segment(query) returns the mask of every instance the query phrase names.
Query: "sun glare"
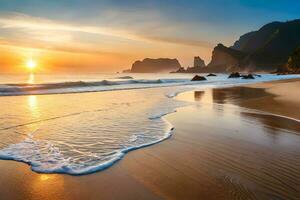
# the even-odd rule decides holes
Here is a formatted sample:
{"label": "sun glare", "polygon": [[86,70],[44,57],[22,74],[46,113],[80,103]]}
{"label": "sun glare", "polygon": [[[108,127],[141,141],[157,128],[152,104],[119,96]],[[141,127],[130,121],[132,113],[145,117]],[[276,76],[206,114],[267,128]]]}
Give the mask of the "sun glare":
{"label": "sun glare", "polygon": [[29,70],[32,70],[36,68],[36,62],[33,60],[31,59],[27,61],[26,66]]}

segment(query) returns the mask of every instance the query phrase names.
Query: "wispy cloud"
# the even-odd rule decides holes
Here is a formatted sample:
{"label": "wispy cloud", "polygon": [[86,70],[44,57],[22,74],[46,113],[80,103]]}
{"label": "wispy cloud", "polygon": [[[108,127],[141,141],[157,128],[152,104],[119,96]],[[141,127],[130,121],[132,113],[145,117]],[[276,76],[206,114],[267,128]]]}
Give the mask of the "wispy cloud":
{"label": "wispy cloud", "polygon": [[128,33],[124,31],[112,29],[104,27],[92,26],[86,26],[79,24],[68,24],[63,22],[46,19],[45,18],[35,17],[19,13],[5,13],[0,15],[0,27],[5,28],[22,28],[34,30],[66,31],[75,32],[79,32],[99,34],[120,37],[130,39],[138,39],[138,37],[134,35]]}
{"label": "wispy cloud", "polygon": [[213,44],[207,41],[197,40],[190,39],[186,38],[175,38],[171,36],[169,37],[165,37],[159,36],[161,37],[152,36],[148,36],[147,38],[153,41],[164,42],[170,43],[179,44],[190,46],[194,46],[210,48],[214,45]]}
{"label": "wispy cloud", "polygon": [[[24,29],[30,31],[27,33],[34,33],[36,37],[46,41],[56,41],[55,37],[59,39],[68,37],[70,36],[56,36],[54,31],[69,32],[76,32],[94,34],[113,37],[129,40],[139,41],[146,42],[159,42],[183,45],[194,46],[210,47],[213,45],[208,42],[190,39],[186,39],[173,37],[161,36],[159,34],[139,33],[132,31],[116,29],[115,27],[101,26],[88,26],[81,24],[73,24],[67,23],[60,21],[56,21],[44,18],[36,17],[20,13],[10,12],[0,13],[0,28],[9,29]],[[51,35],[52,39],[47,35],[47,31],[52,33]],[[160,26],[163,27],[163,25]]]}
{"label": "wispy cloud", "polygon": [[10,41],[4,40],[0,38],[0,46],[5,46],[15,48],[20,48],[33,49],[41,51],[52,51],[68,53],[81,54],[85,54],[105,56],[107,55],[121,58],[124,57],[128,57],[132,56],[131,54],[127,53],[120,53],[104,51],[98,50],[100,49],[82,47],[72,46],[63,45],[59,46],[46,46],[42,44],[38,43],[34,44],[22,41]]}

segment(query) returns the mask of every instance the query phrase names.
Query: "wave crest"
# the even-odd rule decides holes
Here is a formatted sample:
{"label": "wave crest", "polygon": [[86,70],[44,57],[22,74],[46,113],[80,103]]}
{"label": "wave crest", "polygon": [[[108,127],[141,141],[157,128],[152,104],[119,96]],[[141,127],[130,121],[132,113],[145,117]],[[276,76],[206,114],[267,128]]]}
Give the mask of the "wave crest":
{"label": "wave crest", "polygon": [[[153,80],[141,79],[136,80],[119,80],[117,81],[105,80],[90,82],[81,81],[71,82],[50,83],[40,84],[29,84],[25,83],[17,84],[6,84],[0,85],[0,96],[12,96],[16,95],[37,94],[42,94],[63,93],[81,92],[90,91],[97,91],[119,89],[127,89],[134,88],[134,86],[141,87],[145,87],[148,85],[153,84],[157,86],[161,84],[184,83],[190,80],[185,79],[157,79]],[[113,88],[113,86],[118,86],[118,88]],[[111,88],[104,88],[108,86]]]}

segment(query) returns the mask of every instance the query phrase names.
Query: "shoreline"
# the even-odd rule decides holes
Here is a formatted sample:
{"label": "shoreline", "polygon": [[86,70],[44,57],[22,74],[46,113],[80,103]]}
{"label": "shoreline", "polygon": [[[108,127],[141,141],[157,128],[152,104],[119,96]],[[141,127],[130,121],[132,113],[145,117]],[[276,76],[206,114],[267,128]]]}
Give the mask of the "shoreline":
{"label": "shoreline", "polygon": [[[31,171],[29,166],[23,163],[18,163],[15,161],[0,161],[1,176],[0,187],[3,192],[0,196],[3,199],[22,199],[30,197],[33,199],[52,199],[56,198],[63,199],[80,199],[84,198],[97,199],[101,198],[116,199],[161,199],[165,198],[170,199],[229,199],[236,198],[241,196],[254,198],[253,188],[248,188],[250,184],[241,184],[236,178],[232,178],[237,182],[223,182],[229,180],[220,177],[216,175],[207,168],[208,166],[212,167],[216,164],[212,162],[203,163],[201,158],[211,159],[204,154],[213,151],[220,151],[217,149],[212,149],[207,152],[206,151],[209,146],[199,148],[198,144],[200,141],[199,135],[194,131],[207,132],[213,131],[204,127],[193,127],[192,125],[202,126],[192,117],[200,111],[197,108],[193,109],[183,107],[178,109],[178,112],[169,114],[165,117],[169,122],[175,126],[174,134],[167,140],[161,143],[137,150],[129,152],[125,157],[116,164],[105,170],[97,173],[83,176],[72,176],[61,174],[39,174]],[[289,98],[284,98],[287,94],[282,94],[282,87],[279,91],[274,85],[290,84],[290,86],[300,81],[298,80],[283,80],[264,83],[257,83],[254,85],[244,85],[238,87],[252,88],[265,88],[265,90],[280,95],[276,96],[268,95],[254,99],[240,101],[238,106],[244,106],[253,109],[264,109],[267,113],[272,107],[266,107],[266,102],[274,101],[282,105],[292,102]],[[288,111],[288,106],[283,108],[278,108],[274,111],[300,120],[300,114],[294,111],[300,109],[296,102],[293,102],[294,109]],[[34,183],[34,191],[27,190]],[[17,192],[13,190],[14,186],[21,189]],[[187,93],[194,93],[190,91],[182,93],[178,97]],[[226,88],[219,88],[220,92]],[[224,146],[219,149],[228,148]],[[215,138],[208,138],[209,141]],[[258,101],[265,102],[259,104]],[[195,129],[190,129],[189,125]],[[238,144],[234,144],[242,149]],[[250,146],[248,150],[253,149]],[[207,137],[202,134],[202,137]]]}
{"label": "shoreline", "polygon": [[[72,171],[72,169],[67,168],[64,170],[69,169],[66,171],[61,171],[61,169],[52,172],[46,171],[42,171],[33,169],[31,168],[35,166],[31,163],[21,160],[16,160],[7,156],[2,157],[0,160],[3,160],[19,162],[28,165],[31,170],[36,173],[47,174],[58,174],[74,176],[82,176],[100,172],[109,168],[124,158],[129,152],[137,150],[161,143],[168,139],[172,136],[174,128],[173,124],[169,122],[166,118],[169,115],[177,111],[177,109],[183,108],[190,105],[183,105],[178,107],[174,110],[158,115],[160,116],[150,117],[149,119],[161,118],[166,123],[168,127],[165,133],[164,137],[161,138],[152,142],[141,145],[123,149],[118,152],[118,156],[110,160],[105,163],[99,164],[101,165],[91,167],[88,171]],[[203,88],[203,90],[218,89],[224,89],[238,87],[245,87],[253,85],[259,85],[264,83],[291,82],[300,79],[300,78],[287,78],[289,79],[274,80],[276,81],[269,80],[261,82],[251,83],[243,83],[229,84],[221,86],[216,86]],[[171,95],[165,95],[169,98],[173,98],[176,99],[178,95],[183,95],[186,93],[192,93],[196,91],[190,88],[189,90],[185,91],[179,91]],[[186,102],[190,101],[190,99],[178,99],[181,101]],[[62,94],[76,94],[77,92],[73,93],[59,93]],[[177,87],[175,86],[160,86],[163,87]],[[53,95],[51,94],[40,94],[43,95]],[[137,88],[140,89],[149,89],[147,88]],[[84,93],[91,93],[89,92],[81,92]],[[126,90],[132,90],[130,89],[123,89]],[[99,92],[105,92],[104,90]],[[24,124],[27,125],[29,124]]]}

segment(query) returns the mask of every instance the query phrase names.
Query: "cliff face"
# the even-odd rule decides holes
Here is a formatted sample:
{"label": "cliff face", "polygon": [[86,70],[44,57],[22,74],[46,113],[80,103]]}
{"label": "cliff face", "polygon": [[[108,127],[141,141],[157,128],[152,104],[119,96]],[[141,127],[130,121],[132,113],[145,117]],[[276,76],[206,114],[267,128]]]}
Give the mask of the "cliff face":
{"label": "cliff face", "polygon": [[205,67],[204,61],[199,57],[194,57],[194,67],[189,68],[186,70],[181,67],[177,59],[169,59],[165,58],[159,59],[151,59],[147,58],[142,61],[136,61],[132,67],[131,72],[177,72],[184,73],[219,72],[248,71],[276,71],[278,66],[284,66],[287,62],[290,56],[297,47],[300,46],[300,19],[296,20],[283,22],[274,22],[267,24],[256,31],[250,32],[243,35],[235,42],[233,46],[229,47],[219,44],[215,47],[212,53],[212,61]]}
{"label": "cliff face", "polygon": [[181,66],[177,59],[173,59],[165,58],[153,59],[147,58],[142,61],[137,61],[133,63],[131,70],[132,73],[151,73],[166,72],[170,72],[175,71],[181,68]]}
{"label": "cliff face", "polygon": [[243,65],[250,65],[255,66],[255,70],[262,70],[273,71],[279,65],[286,63],[289,57],[292,53],[300,44],[300,20],[296,20],[283,23],[279,22],[275,22],[268,24],[264,26],[249,38],[248,42],[244,46],[240,51],[248,52],[249,56],[244,61]]}
{"label": "cliff face", "polygon": [[259,29],[259,30],[248,33],[242,36],[229,48],[219,45],[214,49],[211,63],[207,66],[210,67],[204,70],[208,71],[214,71],[218,72],[247,70],[248,71],[275,71],[278,66],[285,64],[292,53],[300,44],[300,20],[293,20],[295,21],[281,22],[273,22],[266,25]]}
{"label": "cliff face", "polygon": [[241,36],[239,40],[235,42],[232,48],[237,50],[249,53],[252,53],[261,48],[270,40],[272,36],[284,23],[278,22],[273,22],[265,25],[257,31],[249,32],[251,33],[246,33],[245,35]]}
{"label": "cliff face", "polygon": [[247,48],[247,45],[249,41],[256,33],[256,31],[252,31],[254,32],[250,32],[245,34],[241,36],[240,36],[239,40],[236,41],[232,47],[230,47],[230,48],[241,51],[247,52],[247,50],[243,50]]}
{"label": "cliff face", "polygon": [[194,65],[193,67],[189,67],[183,72],[188,73],[196,73],[200,71],[204,68],[206,67],[204,60],[199,57],[200,56],[195,56],[194,59]]}
{"label": "cliff face", "polygon": [[203,59],[202,60],[199,56],[195,56],[197,57],[194,57],[194,66],[195,68],[200,67],[205,67],[205,63]]}
{"label": "cliff face", "polygon": [[277,71],[277,73],[282,74],[299,74],[300,72],[300,47],[298,47],[292,54],[289,58],[287,63],[286,64],[279,67]]}
{"label": "cliff face", "polygon": [[240,66],[241,65],[241,61],[245,58],[246,54],[240,51],[230,48],[223,46],[225,45],[219,44],[214,48],[214,49],[212,53],[212,59],[210,63],[208,64],[207,69],[209,69],[213,72],[226,72],[233,71],[237,70]]}
{"label": "cliff face", "polygon": [[200,56],[195,56],[194,59],[194,65],[193,67],[189,67],[186,69],[183,67],[182,67],[177,70],[172,72],[173,73],[197,73],[204,69],[206,66],[204,60],[199,57]]}

